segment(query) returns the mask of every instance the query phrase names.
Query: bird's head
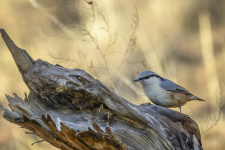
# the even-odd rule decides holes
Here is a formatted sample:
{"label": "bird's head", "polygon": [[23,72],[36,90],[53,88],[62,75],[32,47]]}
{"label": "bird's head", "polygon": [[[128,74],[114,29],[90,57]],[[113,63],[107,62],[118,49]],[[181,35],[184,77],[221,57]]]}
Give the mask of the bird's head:
{"label": "bird's head", "polygon": [[134,80],[134,82],[139,82],[143,85],[148,84],[153,84],[162,80],[159,80],[163,77],[161,77],[157,74],[151,71],[145,71],[141,73],[140,73],[137,79]]}

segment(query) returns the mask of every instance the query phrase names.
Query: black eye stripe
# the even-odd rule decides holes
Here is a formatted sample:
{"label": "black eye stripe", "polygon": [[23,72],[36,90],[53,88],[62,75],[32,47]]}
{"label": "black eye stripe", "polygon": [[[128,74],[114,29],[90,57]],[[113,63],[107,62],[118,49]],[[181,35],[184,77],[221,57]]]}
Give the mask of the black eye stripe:
{"label": "black eye stripe", "polygon": [[146,76],[142,78],[140,78],[141,80],[145,79],[149,79],[151,77],[156,77],[161,79],[161,77],[157,75],[150,75]]}
{"label": "black eye stripe", "polygon": [[147,76],[142,78],[140,79],[147,79],[151,77],[149,76]]}

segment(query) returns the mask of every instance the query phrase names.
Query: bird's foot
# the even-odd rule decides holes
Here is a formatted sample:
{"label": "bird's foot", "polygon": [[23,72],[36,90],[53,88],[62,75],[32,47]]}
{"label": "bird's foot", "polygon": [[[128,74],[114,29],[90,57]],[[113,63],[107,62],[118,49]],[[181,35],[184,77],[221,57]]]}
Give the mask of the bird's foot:
{"label": "bird's foot", "polygon": [[140,104],[141,106],[152,105],[149,101],[148,103],[144,103]]}

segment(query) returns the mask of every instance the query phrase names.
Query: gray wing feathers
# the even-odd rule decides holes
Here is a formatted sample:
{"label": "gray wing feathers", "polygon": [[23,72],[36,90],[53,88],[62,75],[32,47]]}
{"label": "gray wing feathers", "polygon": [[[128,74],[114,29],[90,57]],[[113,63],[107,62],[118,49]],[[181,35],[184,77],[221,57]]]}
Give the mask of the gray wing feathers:
{"label": "gray wing feathers", "polygon": [[161,84],[161,86],[164,90],[169,91],[175,92],[178,93],[184,93],[189,94],[189,91],[173,82],[165,78],[163,78]]}

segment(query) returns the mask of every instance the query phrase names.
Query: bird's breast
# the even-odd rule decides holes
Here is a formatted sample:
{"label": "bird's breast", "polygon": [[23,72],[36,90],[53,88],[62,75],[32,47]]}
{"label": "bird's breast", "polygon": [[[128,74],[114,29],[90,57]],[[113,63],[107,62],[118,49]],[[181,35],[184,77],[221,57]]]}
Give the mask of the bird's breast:
{"label": "bird's breast", "polygon": [[149,99],[154,103],[161,106],[168,107],[175,107],[179,106],[179,103],[178,102],[173,100],[169,91],[167,91],[161,88],[159,83],[155,82],[157,83],[147,84],[149,85],[143,85],[144,90]]}

